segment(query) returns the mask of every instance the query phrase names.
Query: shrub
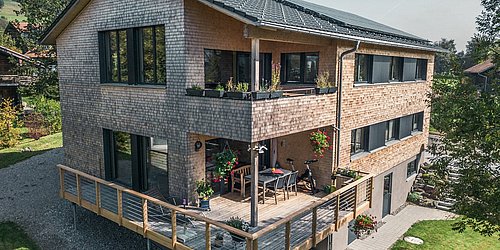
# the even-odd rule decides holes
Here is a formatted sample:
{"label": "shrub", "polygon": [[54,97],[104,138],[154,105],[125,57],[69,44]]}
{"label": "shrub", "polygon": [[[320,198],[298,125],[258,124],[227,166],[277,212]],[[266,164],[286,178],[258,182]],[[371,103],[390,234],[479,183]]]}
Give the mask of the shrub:
{"label": "shrub", "polygon": [[236,228],[243,231],[248,232],[250,227],[249,223],[243,220],[242,218],[238,217],[230,217],[230,219],[226,221],[226,224],[234,228]]}
{"label": "shrub", "polygon": [[49,134],[49,130],[47,129],[47,125],[45,119],[42,114],[41,114],[37,112],[34,112],[24,117],[24,124],[25,126],[28,130],[28,137],[37,140],[40,138]]}
{"label": "shrub", "polygon": [[50,134],[55,134],[53,133],[61,132],[62,128],[61,108],[59,101],[54,100],[46,98],[42,96],[41,97],[37,97],[33,99],[33,104],[35,112],[39,113],[43,116],[46,128],[47,128]]}
{"label": "shrub", "polygon": [[17,109],[13,105],[13,100],[9,98],[5,98],[2,102],[0,106],[0,148],[11,147],[17,144],[21,138],[20,135],[21,133],[19,128],[20,126],[20,121],[18,117],[18,113]]}
{"label": "shrub", "polygon": [[409,202],[416,203],[418,204],[422,198],[421,194],[416,192],[410,192],[408,195],[407,199]]}

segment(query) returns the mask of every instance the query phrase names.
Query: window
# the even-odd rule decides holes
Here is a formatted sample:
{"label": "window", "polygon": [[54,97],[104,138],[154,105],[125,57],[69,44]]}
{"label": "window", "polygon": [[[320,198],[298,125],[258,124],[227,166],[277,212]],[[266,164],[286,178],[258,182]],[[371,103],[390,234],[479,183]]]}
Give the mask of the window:
{"label": "window", "polygon": [[399,119],[395,119],[386,122],[385,138],[385,142],[391,141],[396,139],[397,137],[398,139],[398,123]]}
{"label": "window", "polygon": [[418,131],[422,131],[423,123],[423,112],[421,112],[412,115],[412,132]]}
{"label": "window", "polygon": [[368,127],[363,127],[365,128],[360,128],[352,130],[351,139],[351,155],[353,155],[357,153],[368,151]]}
{"label": "window", "polygon": [[413,160],[407,164],[407,178],[411,177],[411,176],[416,174],[418,170],[418,166],[420,157],[418,154],[415,160]]}
{"label": "window", "polygon": [[397,82],[402,81],[403,71],[403,58],[397,57],[392,57],[391,60],[391,66],[390,77],[390,81]]}
{"label": "window", "polygon": [[372,57],[371,55],[357,54],[356,53],[355,60],[355,82],[360,83],[367,83],[371,82],[371,73]]}
{"label": "window", "polygon": [[164,26],[150,26],[152,27],[134,28],[102,32],[99,33],[100,54],[101,68],[101,82],[110,83],[149,84],[166,84],[166,61],[165,38],[165,31]]}
{"label": "window", "polygon": [[416,80],[426,80],[427,68],[427,60],[425,59],[418,59],[416,63]]}
{"label": "window", "polygon": [[319,53],[290,53],[286,54],[282,54],[282,59],[283,83],[300,83],[313,84],[318,74],[319,62]]}

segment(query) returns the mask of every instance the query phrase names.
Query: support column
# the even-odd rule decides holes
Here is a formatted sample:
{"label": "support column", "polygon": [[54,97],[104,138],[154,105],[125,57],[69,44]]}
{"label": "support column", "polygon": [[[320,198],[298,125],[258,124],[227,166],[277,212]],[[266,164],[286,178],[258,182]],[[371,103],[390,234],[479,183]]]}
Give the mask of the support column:
{"label": "support column", "polygon": [[258,165],[259,159],[258,161],[259,154],[258,150],[259,144],[257,143],[251,143],[251,198],[251,219],[250,223],[252,227],[256,227],[258,224]]}
{"label": "support column", "polygon": [[252,61],[251,66],[251,91],[258,91],[260,87],[260,40],[257,38],[252,38],[252,42],[251,61]]}

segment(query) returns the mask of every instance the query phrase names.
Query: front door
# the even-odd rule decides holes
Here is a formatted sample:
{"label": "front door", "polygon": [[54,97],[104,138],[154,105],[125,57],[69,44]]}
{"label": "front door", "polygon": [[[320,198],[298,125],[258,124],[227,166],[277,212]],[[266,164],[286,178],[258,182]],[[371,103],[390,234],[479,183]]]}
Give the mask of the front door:
{"label": "front door", "polygon": [[385,176],[384,179],[383,199],[383,206],[382,217],[384,217],[389,214],[390,214],[391,210],[391,206],[392,186],[392,178],[393,174],[392,173],[390,174]]}

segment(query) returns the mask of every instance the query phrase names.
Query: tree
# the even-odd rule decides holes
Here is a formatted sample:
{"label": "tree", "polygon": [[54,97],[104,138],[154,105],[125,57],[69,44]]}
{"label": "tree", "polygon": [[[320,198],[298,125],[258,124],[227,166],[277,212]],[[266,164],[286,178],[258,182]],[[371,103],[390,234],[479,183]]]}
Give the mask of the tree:
{"label": "tree", "polygon": [[26,30],[23,31],[23,38],[29,49],[30,53],[34,54],[41,64],[27,64],[19,65],[17,73],[25,75],[35,75],[36,77],[33,83],[22,90],[23,94],[34,95],[41,95],[51,99],[59,99],[58,78],[56,67],[56,49],[52,46],[39,45],[39,40],[43,35],[44,32],[50,25],[57,16],[66,6],[70,0],[39,0],[35,1],[29,0],[18,0],[21,9],[15,12],[20,15],[24,15],[28,24]]}
{"label": "tree", "polygon": [[435,42],[434,41],[434,45],[438,46],[450,52],[442,52],[436,53],[434,69],[436,74],[455,73],[455,74],[462,71],[462,67],[461,66],[459,57],[457,55],[457,51],[455,41],[442,38],[441,41]]}

